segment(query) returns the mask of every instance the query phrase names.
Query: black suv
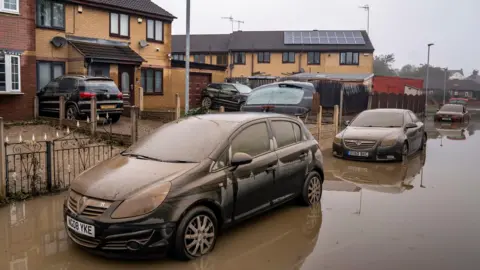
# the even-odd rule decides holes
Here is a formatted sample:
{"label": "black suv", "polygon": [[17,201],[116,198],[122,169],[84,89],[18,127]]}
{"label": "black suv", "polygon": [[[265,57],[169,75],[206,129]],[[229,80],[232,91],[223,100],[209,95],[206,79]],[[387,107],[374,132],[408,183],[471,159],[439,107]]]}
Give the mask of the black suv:
{"label": "black suv", "polygon": [[245,85],[234,83],[212,83],[207,86],[207,88],[202,91],[202,106],[208,109],[213,108],[217,108],[223,105],[226,110],[230,110],[239,111],[247,99],[248,96],[252,90],[251,88]]}
{"label": "black suv", "polygon": [[56,78],[50,82],[37,93],[39,100],[39,111],[42,113],[59,113],[59,97],[64,95],[66,104],[65,105],[66,110],[65,117],[70,120],[77,119],[85,119],[90,116],[91,98],[96,95],[97,103],[97,114],[102,117],[106,117],[107,113],[113,124],[118,121],[123,111],[123,94],[112,79],[104,77],[80,76],[76,75],[67,75]]}

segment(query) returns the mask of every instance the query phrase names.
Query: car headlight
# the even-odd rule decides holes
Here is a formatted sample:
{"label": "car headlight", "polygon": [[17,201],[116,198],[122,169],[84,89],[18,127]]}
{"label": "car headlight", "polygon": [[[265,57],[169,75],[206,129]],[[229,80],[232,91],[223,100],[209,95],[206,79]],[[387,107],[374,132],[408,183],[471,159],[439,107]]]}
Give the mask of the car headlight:
{"label": "car headlight", "polygon": [[398,137],[396,136],[387,136],[387,137],[383,139],[380,146],[385,147],[390,147],[395,145],[398,141]]}
{"label": "car headlight", "polygon": [[167,196],[170,190],[171,186],[171,182],[165,182],[160,184],[155,187],[149,188],[127,199],[120,204],[115,210],[111,216],[111,218],[116,219],[129,218],[144,215],[149,213],[156,209],[160,205],[161,205]]}
{"label": "car headlight", "polygon": [[333,143],[334,142],[336,144],[341,144],[342,142],[342,138],[338,136],[334,137]]}

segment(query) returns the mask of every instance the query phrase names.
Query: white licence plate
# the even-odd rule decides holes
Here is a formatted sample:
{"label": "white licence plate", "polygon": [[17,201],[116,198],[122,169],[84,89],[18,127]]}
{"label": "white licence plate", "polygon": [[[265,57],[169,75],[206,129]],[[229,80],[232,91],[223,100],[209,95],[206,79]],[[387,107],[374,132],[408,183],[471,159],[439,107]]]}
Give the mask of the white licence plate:
{"label": "white licence plate", "polygon": [[67,226],[71,229],[80,234],[81,234],[94,238],[95,236],[95,227],[91,225],[80,222],[68,216],[67,217]]}
{"label": "white licence plate", "polygon": [[350,151],[349,151],[348,154],[348,155],[352,156],[367,157],[369,156],[369,153],[367,152]]}
{"label": "white licence plate", "polygon": [[442,118],[442,120],[449,121],[452,119],[450,118]]}

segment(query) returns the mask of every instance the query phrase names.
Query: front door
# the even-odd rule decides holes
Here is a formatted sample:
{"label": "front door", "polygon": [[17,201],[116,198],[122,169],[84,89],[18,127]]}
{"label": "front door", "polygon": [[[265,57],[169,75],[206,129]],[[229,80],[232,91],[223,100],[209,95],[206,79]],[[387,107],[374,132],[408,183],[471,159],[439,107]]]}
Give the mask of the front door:
{"label": "front door", "polygon": [[189,92],[189,105],[191,108],[195,108],[201,105],[202,91],[202,90],[207,88],[208,84],[210,84],[211,80],[211,75],[209,74],[195,73],[190,73],[190,77]]}
{"label": "front door", "polygon": [[135,66],[131,65],[119,65],[119,89],[122,91],[125,105],[134,105],[135,103],[135,99],[134,90],[135,80],[134,76]]}

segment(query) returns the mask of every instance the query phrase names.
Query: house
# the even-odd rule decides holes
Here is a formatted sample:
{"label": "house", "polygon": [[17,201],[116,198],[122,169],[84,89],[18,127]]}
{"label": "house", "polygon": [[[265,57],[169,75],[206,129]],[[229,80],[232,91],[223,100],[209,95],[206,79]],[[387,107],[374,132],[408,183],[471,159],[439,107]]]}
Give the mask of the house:
{"label": "house", "polygon": [[466,78],[464,75],[463,70],[463,69],[459,69],[461,70],[451,70],[447,71],[449,72],[449,80],[457,80],[455,79],[462,80]]}
{"label": "house", "polygon": [[36,80],[36,71],[35,42],[34,38],[35,28],[35,10],[30,8],[35,6],[36,0],[0,0],[0,103],[0,116],[8,121],[13,120],[24,120],[33,118],[33,103],[36,92],[35,88]]}
{"label": "house", "polygon": [[[191,35],[191,54],[190,61],[211,64],[227,66],[228,77],[246,77],[259,74],[266,76],[288,76],[298,73],[368,74],[373,72],[373,56],[374,48],[366,31],[324,31],[315,30],[311,31],[237,31],[230,34]],[[185,60],[185,35],[172,35],[172,55],[174,59]]]}
{"label": "house", "polygon": [[458,97],[467,98],[471,100],[475,100],[480,99],[480,84],[472,80],[451,80],[447,81],[447,90],[451,96],[456,97]]}
{"label": "house", "polygon": [[373,91],[379,93],[385,93],[406,94],[407,92],[411,93],[414,90],[423,89],[423,79],[415,78],[410,78],[395,76],[379,76],[375,75],[373,79]]}

